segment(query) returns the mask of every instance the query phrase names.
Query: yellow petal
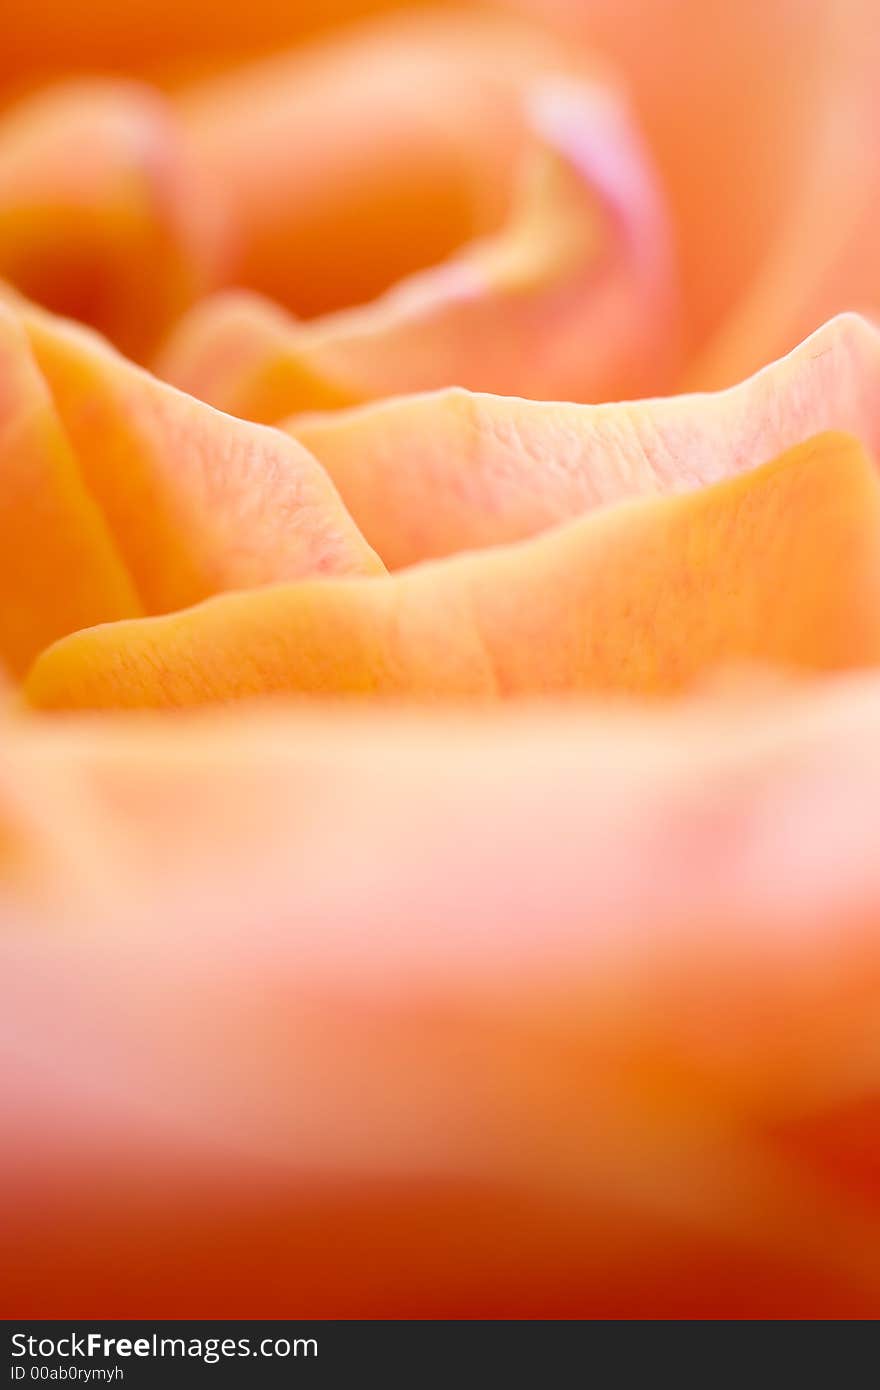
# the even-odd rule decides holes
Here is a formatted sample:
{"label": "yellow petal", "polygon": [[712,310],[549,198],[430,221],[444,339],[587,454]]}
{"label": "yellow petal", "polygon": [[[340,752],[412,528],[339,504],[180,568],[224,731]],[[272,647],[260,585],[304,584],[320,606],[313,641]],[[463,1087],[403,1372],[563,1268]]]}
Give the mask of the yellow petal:
{"label": "yellow petal", "polygon": [[753,472],[686,496],[620,505],[582,519],[530,542],[414,568],[385,579],[278,586],[224,598],[157,620],[119,623],[73,635],[40,657],[27,683],[28,698],[38,707],[176,706],[278,692],[480,697],[576,691],[668,693],[680,690],[721,663],[752,659],[813,671],[875,664],[880,658],[880,486],[872,463],[856,440],[842,435],[820,436]]}

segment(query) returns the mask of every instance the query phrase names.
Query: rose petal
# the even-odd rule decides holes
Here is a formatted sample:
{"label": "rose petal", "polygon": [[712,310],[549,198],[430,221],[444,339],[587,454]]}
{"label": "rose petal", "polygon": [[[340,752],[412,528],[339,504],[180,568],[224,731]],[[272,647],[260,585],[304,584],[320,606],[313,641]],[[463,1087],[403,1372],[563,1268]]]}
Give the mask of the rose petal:
{"label": "rose petal", "polygon": [[336,410],[361,402],[365,394],[354,381],[346,381],[327,372],[300,341],[303,331],[310,331],[276,303],[248,291],[225,291],[205,299],[181,319],[154,365],[157,375],[191,395],[239,417],[276,425],[288,412]]}
{"label": "rose petal", "polygon": [[229,227],[225,280],[268,295],[307,317],[371,300],[399,279],[449,256],[461,243],[494,230],[504,218],[526,137],[522,93],[537,74],[590,71],[595,65],[537,25],[517,23],[506,16],[424,10],[377,19],[183,91],[178,100],[194,161],[212,185],[217,217]]}
{"label": "rose petal", "polygon": [[[876,201],[877,162],[874,156],[878,27],[874,0],[664,0],[663,5],[630,0],[505,0],[505,6],[525,13],[613,63],[629,86],[639,120],[668,192],[680,252],[686,352],[698,352],[721,331],[717,347],[689,380],[691,387],[726,386],[785,351],[837,311],[877,307],[859,291],[876,280],[876,257],[866,256],[851,236],[860,207],[869,213]],[[837,265],[845,277],[832,294],[824,257],[836,242]],[[768,282],[768,259],[784,277],[785,287]],[[725,330],[730,315],[733,337]]]}
{"label": "rose petal", "polygon": [[26,294],[57,311],[89,322],[108,334],[124,351],[140,358],[151,352],[170,321],[212,282],[213,233],[204,216],[196,172],[185,156],[183,131],[170,106],[159,94],[131,83],[94,81],[66,85],[28,99],[0,121],[0,273]]}
{"label": "rose petal", "polygon": [[105,519],[85,483],[51,393],[33,357],[23,323],[0,304],[0,588],[0,664],[22,676],[39,651],[60,636],[94,622],[141,615],[144,609]]}
{"label": "rose petal", "polygon": [[410,569],[387,579],[278,586],[221,599],[162,619],[119,623],[79,633],[56,645],[39,659],[26,685],[30,701],[40,707],[175,706],[275,692],[494,697],[580,690],[668,693],[680,690],[721,662],[754,659],[820,671],[874,663],[880,659],[880,489],[874,466],[856,439],[825,434],[746,475],[687,496],[622,505],[572,523],[532,542]]}
{"label": "rose petal", "polygon": [[3,364],[0,403],[3,485],[0,503],[0,658],[20,673],[42,647],[62,634],[93,623],[176,608],[222,590],[313,574],[379,572],[383,568],[350,519],[324,471],[306,450],[281,434],[222,416],[136,369],[88,332],[30,308],[0,305],[0,356]]}
{"label": "rose petal", "polygon": [[[226,410],[270,422],[291,412],[452,384],[507,393],[588,399],[635,394],[667,380],[675,351],[674,310],[668,232],[660,197],[621,97],[599,87],[556,77],[523,88],[522,97],[535,146],[507,224],[496,236],[470,243],[451,260],[400,284],[386,296],[360,309],[304,323],[289,320],[286,330],[276,309],[238,295],[201,306],[179,331],[159,363],[160,374]],[[285,257],[297,259],[285,239]]]}
{"label": "rose petal", "polygon": [[687,372],[688,385],[699,388],[723,386],[789,348],[830,314],[846,309],[880,313],[880,266],[876,252],[876,211],[880,194],[880,161],[876,156],[875,135],[880,118],[877,72],[880,67],[880,29],[873,0],[845,0],[830,7],[823,43],[823,69],[810,103],[815,112],[801,145],[796,182],[754,276],[730,314]]}
{"label": "rose petal", "polygon": [[525,139],[521,86],[535,72],[585,71],[586,61],[537,28],[499,16],[421,14],[370,23],[301,50],[178,90],[172,98],[125,81],[85,81],[30,97],[0,123],[0,272],[43,303],[97,325],[127,351],[142,358],[194,295],[223,284],[244,284],[273,293],[300,312],[313,313],[369,299],[400,278],[446,256],[460,243],[496,227],[503,218]]}
{"label": "rose petal", "polygon": [[322,461],[368,540],[391,569],[459,551],[521,540],[593,508],[631,496],[689,490],[748,469],[829,428],[851,431],[880,457],[880,333],[856,315],[844,315],[826,325],[788,357],[725,393],[593,406],[513,400],[455,390],[292,419],[285,427]]}
{"label": "rose petal", "polygon": [[[304,1316],[872,1316],[880,1305],[880,1193],[845,1158],[877,1099],[878,871],[876,844],[880,691],[875,678],[771,697],[643,711],[493,713],[492,717],[260,713],[236,719],[6,725],[0,809],[43,862],[41,909],[29,890],[8,892],[0,977],[9,1052],[0,1080],[10,1135],[2,1157],[7,1220],[4,1307],[22,1316],[48,1306],[69,1316],[280,1314],[294,1303]],[[39,846],[17,807],[24,788],[45,840]],[[54,814],[59,791],[80,808],[80,821]],[[92,839],[91,875],[74,849]]]}
{"label": "rose petal", "polygon": [[174,82],[186,73],[264,53],[273,46],[295,42],[314,32],[376,11],[395,8],[395,0],[323,0],[319,7],[310,0],[254,0],[245,8],[230,4],[217,5],[213,0],[127,0],[123,7],[114,0],[91,0],[87,27],[64,0],[40,0],[38,5],[16,5],[4,19],[4,43],[0,55],[0,80],[5,87],[46,80],[73,70],[138,72]]}

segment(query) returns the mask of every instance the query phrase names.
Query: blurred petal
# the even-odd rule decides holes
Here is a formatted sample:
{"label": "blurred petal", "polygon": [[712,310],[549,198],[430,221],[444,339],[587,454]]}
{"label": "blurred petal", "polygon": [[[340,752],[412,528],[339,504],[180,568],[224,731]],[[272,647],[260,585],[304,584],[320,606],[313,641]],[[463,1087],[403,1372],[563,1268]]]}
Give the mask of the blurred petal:
{"label": "blurred petal", "polygon": [[845,0],[832,9],[833,27],[826,37],[822,80],[815,98],[799,179],[752,281],[712,340],[688,371],[688,381],[697,388],[722,386],[792,346],[824,318],[845,308],[880,314],[880,264],[876,244],[876,217],[880,193],[880,160],[875,137],[880,119],[880,27],[874,0]]}
{"label": "blurred petal", "polygon": [[[871,68],[877,33],[875,0],[642,0],[504,0],[504,8],[524,12],[613,63],[628,85],[640,123],[667,190],[680,253],[687,349],[698,350],[719,329],[756,277],[799,200],[802,182],[830,174],[817,150],[834,125],[843,84],[854,84],[845,101],[862,102],[865,90],[855,91]],[[839,166],[832,175],[812,229],[801,227],[807,237],[832,237],[849,210],[835,201],[852,171],[860,181],[875,146],[871,129],[861,129],[858,148],[842,130],[837,152]],[[748,351],[724,373],[693,382],[698,385],[727,385],[787,349],[835,311],[869,308],[866,299],[848,296],[816,307],[815,317],[801,322],[787,342],[775,336],[740,344]],[[865,62],[847,69],[854,52],[844,53],[840,36],[846,26],[864,49]],[[807,303],[816,286],[800,268],[798,284]]]}
{"label": "blurred petal", "polygon": [[38,0],[30,5],[16,4],[4,19],[4,42],[0,54],[0,86],[14,88],[75,71],[102,71],[143,72],[172,81],[191,71],[256,55],[275,45],[294,42],[308,34],[377,10],[394,8],[396,0],[320,0],[252,0],[246,7],[207,0],[126,0],[122,6],[114,0],[90,0],[87,25],[65,0]]}
{"label": "blurred petal", "polygon": [[399,279],[447,257],[468,239],[494,231],[504,218],[528,133],[522,94],[538,75],[590,71],[594,66],[539,26],[463,10],[450,14],[425,9],[369,22],[182,92],[178,100],[193,159],[212,186],[215,218],[229,227],[225,281],[269,295],[307,317],[372,299]]}
{"label": "blurred petal", "polygon": [[[9,724],[0,775],[0,816],[41,864],[42,903],[7,876],[7,923],[0,946],[6,1064],[0,1082],[10,1132],[2,1159],[7,1218],[4,1307],[15,1315],[275,1316],[295,1305],[302,1316],[873,1316],[880,1305],[880,1190],[866,1163],[876,1153],[878,936],[880,897],[874,811],[880,786],[880,691],[873,677],[787,695],[644,711],[551,711],[464,717],[267,713],[241,718]],[[91,877],[75,849],[83,828],[95,847]],[[53,814],[59,794],[80,807],[80,822]]]}
{"label": "blurred petal", "polygon": [[98,621],[137,616],[144,612],[134,585],[103,516],[85,482],[51,392],[33,356],[24,326],[15,314],[0,306],[0,587],[0,663],[21,676],[41,649],[64,634]]}
{"label": "blurred petal", "polygon": [[278,586],[224,598],[160,619],[118,623],[72,635],[40,657],[26,685],[30,702],[41,707],[176,706],[278,692],[495,697],[567,691],[676,692],[724,662],[752,659],[817,671],[869,665],[880,661],[880,487],[872,461],[851,436],[822,435],[757,470],[690,495],[625,504],[588,516],[533,541],[414,568],[385,579]]}
{"label": "blurred petal", "polygon": [[133,84],[95,81],[56,88],[28,100],[0,120],[0,275],[46,306],[95,325],[131,355],[142,356],[151,351],[168,324],[211,281],[212,231],[204,217],[196,172],[184,155],[183,132],[169,105],[157,94]]}
{"label": "blurred petal", "polygon": [[30,308],[0,305],[0,620],[0,659],[20,673],[44,645],[67,632],[98,622],[176,608],[224,590],[313,574],[378,572],[383,568],[357,530],[320,465],[304,448],[280,433],[227,418],[146,375],[86,331]]}
{"label": "blurred petal", "polygon": [[[404,282],[366,307],[304,323],[284,319],[275,307],[237,295],[201,305],[176,333],[159,363],[160,373],[187,390],[237,414],[271,422],[297,410],[325,408],[385,395],[456,384],[509,394],[590,399],[635,395],[668,379],[677,348],[669,234],[658,190],[622,99],[608,89],[555,76],[522,88],[521,100],[534,145],[522,169],[521,187],[504,228],[493,236],[469,243],[453,258]],[[282,220],[271,224],[284,249],[285,263],[302,271]],[[397,223],[380,207],[383,232]],[[353,223],[340,217],[339,226],[348,238]],[[323,244],[324,265],[337,266]],[[357,216],[358,243],[365,223]]]}
{"label": "blurred petal", "polygon": [[521,540],[591,509],[632,496],[689,490],[746,470],[828,428],[853,432],[880,458],[880,333],[854,314],[830,322],[789,356],[725,393],[592,406],[507,399],[457,390],[373,403],[363,407],[294,418],[286,426],[326,467],[358,525],[391,569],[455,552]]}

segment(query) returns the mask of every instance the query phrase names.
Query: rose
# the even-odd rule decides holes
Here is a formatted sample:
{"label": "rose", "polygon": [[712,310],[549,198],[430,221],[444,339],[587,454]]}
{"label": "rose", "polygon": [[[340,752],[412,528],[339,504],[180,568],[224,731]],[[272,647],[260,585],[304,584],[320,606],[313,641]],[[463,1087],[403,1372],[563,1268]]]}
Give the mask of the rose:
{"label": "rose", "polygon": [[[23,1314],[620,1315],[875,1315],[878,1304],[874,1142],[878,888],[874,844],[876,677],[846,673],[880,659],[875,329],[854,314],[831,321],[787,358],[717,395],[583,404],[676,381],[679,320],[688,381],[739,378],[835,310],[873,305],[873,263],[859,251],[876,179],[861,163],[871,39],[855,2],[835,9],[836,57],[816,131],[835,135],[838,213],[828,234],[804,239],[813,180],[828,173],[815,132],[803,192],[798,140],[785,164],[783,215],[760,184],[747,246],[714,246],[705,231],[731,194],[695,199],[678,134],[683,117],[715,130],[736,81],[716,91],[717,54],[694,11],[688,53],[716,59],[690,92],[673,91],[658,49],[646,76],[618,14],[591,11],[633,94],[576,48],[498,19],[399,20],[162,101],[124,87],[34,97],[0,137],[0,261],[29,292],[96,322],[141,355],[198,289],[232,280],[325,311],[412,273],[404,290],[308,325],[249,295],[209,301],[174,331],[160,370],[240,414],[285,424],[283,431],[223,415],[129,363],[94,336],[10,294],[2,314],[0,644],[14,680],[0,781],[5,1009],[15,1051],[1,1083],[14,1131],[3,1161],[17,1283],[3,1305]],[[729,71],[765,72],[757,32],[807,45],[783,4],[735,15]],[[463,169],[491,182],[483,238],[456,252],[455,191]],[[47,718],[40,710],[188,706],[273,694],[278,704],[194,714]],[[441,128],[425,124],[439,72],[468,75]],[[776,153],[791,130],[768,98],[754,127]],[[99,159],[64,158],[69,129],[91,132]],[[581,695],[667,696],[662,705],[577,703]],[[310,159],[308,111],[327,111],[321,159]],[[797,295],[772,277],[781,245],[797,268]],[[662,186],[682,254],[679,305]],[[337,284],[314,283],[349,244],[353,254]],[[456,381],[503,394],[409,391]],[[350,162],[368,111],[371,160]],[[510,709],[520,695],[564,697],[565,703]],[[735,135],[752,179],[758,150]],[[724,283],[706,291],[712,256]]]}

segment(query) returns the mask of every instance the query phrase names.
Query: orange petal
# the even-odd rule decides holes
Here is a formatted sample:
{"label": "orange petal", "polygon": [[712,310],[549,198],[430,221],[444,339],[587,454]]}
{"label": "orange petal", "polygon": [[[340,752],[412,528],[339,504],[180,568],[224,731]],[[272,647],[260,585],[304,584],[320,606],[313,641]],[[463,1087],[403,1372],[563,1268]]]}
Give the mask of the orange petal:
{"label": "orange petal", "polygon": [[[596,709],[461,716],[288,713],[173,721],[37,721],[4,727],[0,811],[43,858],[43,910],[4,873],[6,920],[0,944],[2,1015],[16,1042],[0,1073],[9,1134],[1,1159],[6,1204],[4,1308],[17,1315],[279,1316],[294,1305],[306,1316],[876,1316],[880,1303],[880,1190],[848,1156],[860,1136],[876,1149],[878,938],[880,895],[874,809],[880,785],[880,691],[875,677],[772,698],[610,713]],[[39,846],[18,806],[28,790],[27,817],[45,832]],[[79,816],[54,814],[60,792]]]}
{"label": "orange petal", "polygon": [[510,394],[587,399],[636,394],[666,380],[675,352],[674,312],[668,234],[660,198],[621,98],[606,89],[557,77],[523,89],[522,98],[535,147],[523,171],[520,192],[504,228],[494,236],[471,243],[449,261],[404,281],[387,295],[362,308],[303,323],[287,322],[270,306],[236,296],[201,306],[176,334],[159,363],[160,373],[193,393],[237,414],[272,422],[293,411],[339,405],[375,397],[454,384]]}
{"label": "orange petal", "polygon": [[[668,226],[649,162],[620,100],[584,75],[590,65],[535,29],[489,15],[421,15],[379,24],[196,88],[172,102],[129,84],[93,82],[31,98],[0,126],[0,273],[41,302],[98,326],[129,352],[140,357],[198,291],[225,284],[246,284],[307,315],[365,302],[402,278],[399,290],[354,317],[289,328],[285,365],[263,362],[253,409],[245,379],[239,413],[262,418],[329,403],[324,381],[347,401],[417,386],[457,382],[495,389],[591,398],[659,388],[670,376],[675,340]],[[215,334],[217,314],[227,340],[237,331],[220,309],[192,325],[170,354],[168,371],[183,385],[206,374],[197,349]],[[205,387],[213,403],[224,404],[210,379]],[[241,369],[247,377],[255,368],[247,353]],[[271,324],[263,352],[275,343]]]}
{"label": "orange petal", "polygon": [[383,568],[348,516],[329,479],[307,450],[279,433],[224,417],[140,371],[84,330],[31,309],[0,306],[0,352],[3,361],[0,419],[4,487],[0,504],[0,658],[20,673],[44,645],[62,634],[93,623],[175,608],[226,589],[329,572],[368,573]]}
{"label": "orange petal", "polygon": [[134,356],[143,356],[196,293],[230,282],[272,292],[300,312],[313,313],[368,299],[397,279],[447,255],[459,244],[501,222],[525,136],[520,87],[530,73],[570,67],[564,47],[539,31],[499,16],[421,14],[357,28],[343,36],[184,90],[172,98],[120,81],[82,82],[29,98],[0,123],[0,272],[48,306],[97,325]]}
{"label": "orange petal", "polygon": [[876,214],[880,192],[880,164],[876,152],[876,132],[880,119],[877,73],[880,68],[880,32],[874,0],[842,0],[832,6],[823,39],[822,70],[805,115],[806,123],[795,181],[760,263],[732,311],[688,370],[687,384],[700,389],[725,385],[789,348],[830,314],[849,309],[880,314],[880,266],[876,252]]}
{"label": "orange petal", "polygon": [[197,398],[240,417],[275,424],[286,414],[302,411],[333,411],[361,402],[365,393],[353,381],[347,382],[328,373],[299,341],[302,331],[309,331],[276,303],[247,291],[225,291],[201,301],[179,322],[155,363],[156,374]]}
{"label": "orange petal", "polygon": [[178,101],[194,161],[212,183],[216,214],[229,225],[225,282],[264,293],[307,317],[370,300],[399,279],[449,256],[461,243],[494,230],[504,218],[526,137],[522,93],[536,74],[584,71],[587,62],[541,28],[497,15],[423,10],[374,20],[182,92]]}
{"label": "orange petal", "polygon": [[[800,308],[813,311],[789,324],[789,336],[768,333],[765,320],[760,337],[737,336],[738,359],[728,358],[725,372],[691,380],[697,386],[727,385],[786,350],[836,311],[871,307],[858,293],[826,298],[820,278],[812,278],[800,254],[808,246],[830,245],[850,222],[853,195],[868,208],[876,201],[875,116],[866,123],[854,116],[860,104],[866,116],[876,99],[877,29],[875,0],[665,0],[661,5],[632,0],[505,0],[505,8],[522,12],[613,63],[629,86],[639,121],[667,189],[680,253],[687,350],[700,350],[756,288],[769,254],[789,268]],[[802,218],[804,186],[811,183],[825,193],[812,207],[812,222]],[[859,276],[871,273],[871,263],[860,256],[849,265],[851,289],[857,290]],[[785,310],[797,308],[792,296]],[[790,227],[795,239],[781,236]]]}
{"label": "orange petal", "polygon": [[369,404],[361,408],[293,418],[286,426],[325,466],[366,537],[391,569],[451,553],[521,540],[593,508],[631,496],[689,490],[748,469],[826,429],[841,429],[855,434],[880,458],[880,333],[853,314],[828,323],[788,357],[725,393],[593,406],[513,400],[457,390]]}
{"label": "orange petal", "polygon": [[0,56],[0,86],[14,88],[75,72],[115,71],[143,73],[169,81],[179,81],[181,75],[262,53],[279,44],[296,42],[312,32],[379,10],[393,8],[396,0],[322,0],[320,7],[311,0],[254,0],[245,8],[232,4],[217,5],[213,0],[127,0],[123,7],[111,0],[91,0],[87,27],[64,0],[41,0],[37,6],[16,5],[4,19],[4,41]]}
{"label": "orange petal", "polygon": [[581,690],[662,693],[680,690],[720,663],[753,659],[819,671],[866,665],[880,661],[880,487],[873,464],[854,438],[825,434],[746,475],[686,496],[626,504],[586,517],[530,542],[419,567],[382,580],[277,586],[221,599],[159,620],[119,623],[75,634],[40,657],[27,683],[28,699],[40,707],[176,706],[275,692],[485,697]]}
{"label": "orange petal", "polygon": [[133,84],[97,81],[61,87],[29,99],[0,121],[0,275],[54,310],[85,320],[107,333],[123,350],[140,357],[151,351],[169,323],[210,280],[211,230],[203,215],[196,175],[185,156],[182,130],[168,104],[157,94]]}

